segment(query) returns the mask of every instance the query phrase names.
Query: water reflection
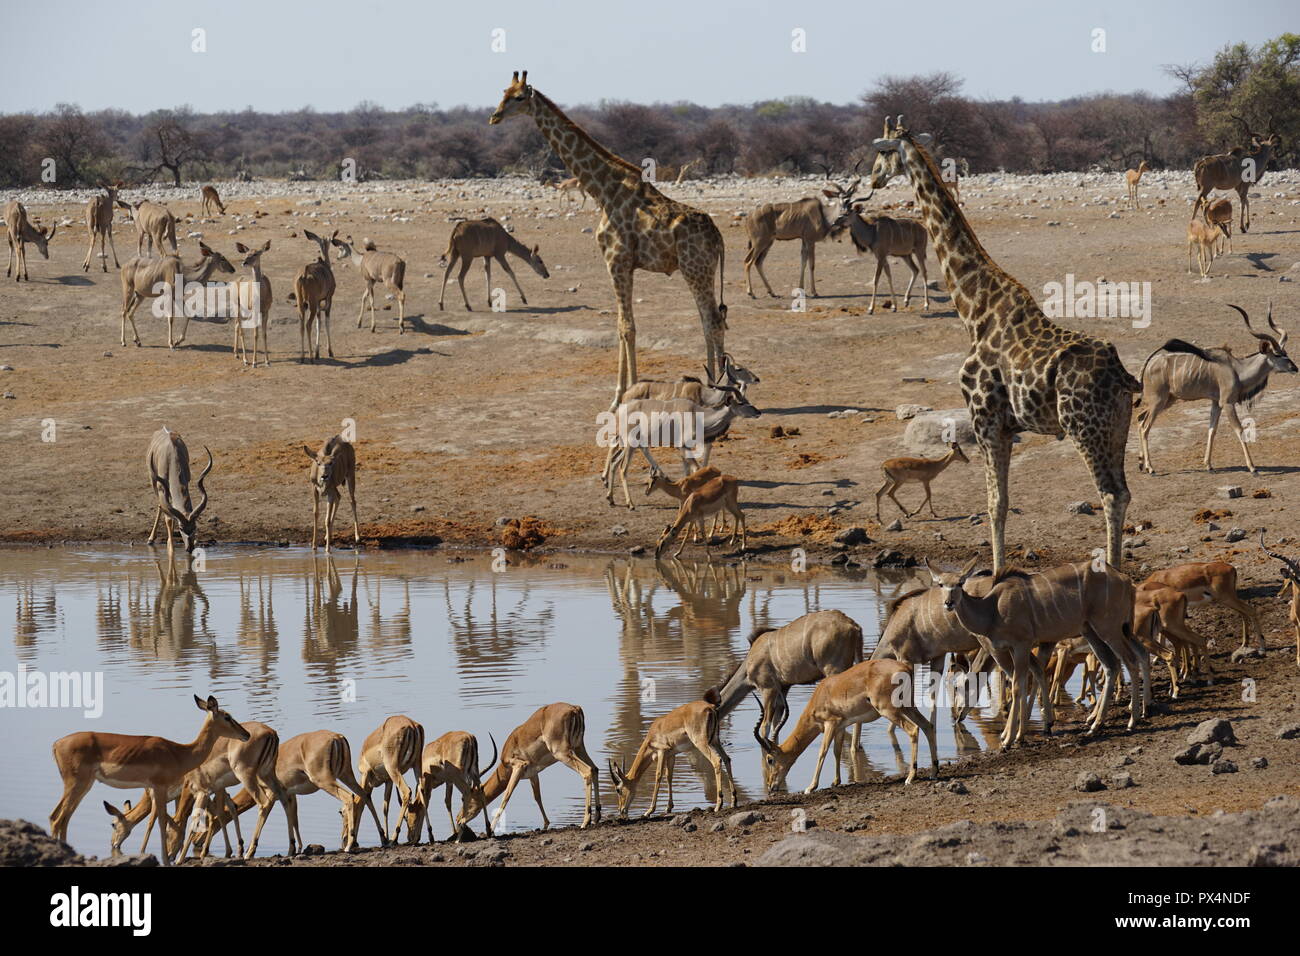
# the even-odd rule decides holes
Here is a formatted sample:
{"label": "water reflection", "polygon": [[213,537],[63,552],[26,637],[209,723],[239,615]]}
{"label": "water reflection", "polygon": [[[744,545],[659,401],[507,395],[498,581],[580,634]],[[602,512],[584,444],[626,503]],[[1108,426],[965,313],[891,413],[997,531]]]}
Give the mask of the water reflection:
{"label": "water reflection", "polygon": [[[603,769],[606,758],[631,760],[651,720],[724,680],[743,658],[752,628],[780,626],[810,611],[838,608],[862,624],[869,650],[878,635],[887,599],[911,582],[814,568],[801,574],[773,565],[618,558],[516,556],[498,573],[487,555],[451,555],[441,551],[319,554],[293,549],[216,549],[201,566],[141,548],[126,551],[0,550],[0,621],[13,621],[11,636],[0,633],[0,669],[102,670],[107,698],[102,719],[90,723],[73,710],[0,710],[0,729],[12,743],[11,772],[0,778],[0,814],[44,823],[58,796],[58,779],[49,757],[50,741],[78,729],[157,734],[188,740],[196,729],[189,693],[214,693],[240,719],[265,721],[287,737],[324,727],[348,735],[354,748],[391,713],[407,713],[424,724],[427,739],[457,728],[499,740],[538,706],[561,699],[580,704],[587,713],[587,748]],[[724,739],[743,796],[762,792],[748,701],[724,725]],[[542,776],[546,802],[557,822],[576,820],[582,799],[578,777],[560,767]],[[99,787],[73,820],[70,837],[85,852],[103,853],[107,837],[97,797],[122,798]],[[701,760],[692,773],[681,760],[675,786],[680,806],[702,805],[713,800],[711,769]],[[305,837],[331,845],[337,830],[336,805],[304,798],[300,805]],[[897,773],[899,759],[879,721],[863,731],[872,772]],[[940,711],[940,757],[977,746],[978,722],[956,735]],[[535,806],[521,799],[511,803],[511,829],[535,826]],[[812,688],[794,688],[789,697],[793,715],[803,709]],[[792,782],[810,773],[815,746],[791,772]],[[267,852],[282,850],[283,828],[271,825]]]}

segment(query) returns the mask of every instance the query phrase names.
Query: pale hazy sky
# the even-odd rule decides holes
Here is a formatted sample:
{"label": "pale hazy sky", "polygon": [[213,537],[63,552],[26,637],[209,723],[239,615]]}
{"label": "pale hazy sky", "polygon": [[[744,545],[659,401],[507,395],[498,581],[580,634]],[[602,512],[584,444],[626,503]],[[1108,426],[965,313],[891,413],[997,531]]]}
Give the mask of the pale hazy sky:
{"label": "pale hazy sky", "polygon": [[[978,98],[1055,99],[1105,90],[1168,92],[1177,86],[1160,68],[1167,63],[1206,62],[1228,42],[1258,43],[1300,26],[1297,0],[1257,0],[1248,6],[1216,0],[1139,0],[1063,3],[1050,0],[906,0],[902,2],[806,0],[722,0],[417,2],[413,0],[219,0],[0,0],[4,10],[0,44],[7,79],[0,87],[0,112],[47,110],[59,102],[74,102],[89,110],[113,107],[138,112],[187,103],[200,111],[246,108],[275,112],[310,105],[319,110],[348,109],[365,99],[393,109],[415,104],[494,106],[514,69],[527,68],[536,86],[561,103],[593,103],[601,99],[722,105],[800,94],[837,103],[851,102],[880,75],[950,70],[966,79],[965,93]],[[1091,52],[1093,28],[1106,29],[1106,53]],[[792,30],[806,31],[806,53],[792,53]],[[193,29],[206,30],[206,53],[191,50]],[[493,52],[493,30],[503,29],[506,52]]]}

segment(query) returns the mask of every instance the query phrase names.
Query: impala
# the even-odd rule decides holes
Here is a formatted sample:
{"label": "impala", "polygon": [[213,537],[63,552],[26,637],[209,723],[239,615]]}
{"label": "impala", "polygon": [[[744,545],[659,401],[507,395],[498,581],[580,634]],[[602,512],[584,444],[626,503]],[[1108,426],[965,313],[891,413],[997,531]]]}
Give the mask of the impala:
{"label": "impala", "polygon": [[1290,592],[1289,619],[1296,632],[1297,643],[1296,652],[1296,664],[1300,667],[1300,562],[1269,550],[1264,543],[1263,531],[1261,531],[1260,544],[1265,553],[1282,563],[1281,571],[1283,582],[1277,593],[1284,597],[1289,589]]}
{"label": "impala", "polygon": [[137,736],[98,732],[78,732],[60,738],[53,745],[54,759],[63,781],[63,794],[50,817],[50,833],[56,839],[66,841],[69,821],[93,783],[97,781],[122,789],[148,789],[152,799],[151,823],[159,822],[162,844],[161,865],[170,865],[167,843],[168,832],[173,823],[165,811],[169,790],[179,786],[185,775],[199,766],[209,757],[219,740],[227,737],[246,742],[251,735],[227,712],[220,709],[217,699],[210,695],[205,701],[195,696],[195,705],[207,714],[197,737],[189,745],[154,736]]}
{"label": "impala", "polygon": [[1237,569],[1225,562],[1183,564],[1152,573],[1138,587],[1138,591],[1151,590],[1166,587],[1179,591],[1186,597],[1188,609],[1206,603],[1216,603],[1236,612],[1241,618],[1242,647],[1249,643],[1249,630],[1252,626],[1257,635],[1257,647],[1262,650],[1266,646],[1258,616],[1248,603],[1237,597]]}
{"label": "impala", "polygon": [[[811,793],[817,788],[824,761],[833,742],[840,740],[847,725],[857,728],[884,715],[892,726],[902,726],[909,737],[911,745],[911,762],[905,784],[911,784],[917,771],[919,733],[925,733],[932,758],[932,778],[937,778],[938,765],[933,725],[912,705],[904,702],[912,699],[910,665],[896,660],[878,659],[864,661],[841,673],[829,676],[819,683],[786,740],[780,743],[761,735],[757,724],[753,733],[763,752],[763,776],[769,794],[783,790],[788,772],[798,758],[820,734],[822,740],[811,782],[804,792]],[[834,771],[834,785],[840,785],[840,759],[836,757]]]}
{"label": "impala", "polygon": [[[880,503],[881,497],[887,494],[907,517],[912,517],[929,503],[932,515],[938,517],[933,508],[930,483],[954,461],[970,462],[958,443],[953,441],[948,443],[950,451],[941,458],[931,459],[916,457],[901,457],[888,459],[880,465],[886,480],[876,494],[876,521],[881,522]],[[921,483],[925,490],[925,498],[915,511],[909,513],[893,493],[906,483]]]}
{"label": "impala", "polygon": [[471,793],[475,793],[482,810],[486,836],[492,837],[491,823],[488,818],[487,801],[482,794],[482,775],[488,772],[496,762],[499,753],[493,737],[489,734],[493,747],[493,754],[486,767],[480,768],[478,744],[474,735],[464,731],[450,731],[426,745],[423,752],[419,774],[419,796],[407,810],[406,819],[408,832],[418,833],[422,816],[427,827],[430,844],[435,841],[428,813],[432,791],[442,786],[446,786],[445,797],[446,807],[454,836],[459,841],[463,831],[451,810],[453,787],[461,793],[463,805]]}
{"label": "impala", "polygon": [[[384,788],[382,841],[385,846],[397,840],[402,822],[413,802],[421,797],[421,791],[410,787],[403,776],[407,770],[415,770],[418,778],[419,768],[424,747],[424,729],[419,723],[403,715],[392,715],[365,739],[358,761],[358,781],[364,798],[368,801],[374,788],[382,782]],[[401,799],[396,830],[389,834],[389,808],[394,785],[398,789]],[[408,843],[419,843],[419,830],[418,826],[408,828]]]}
{"label": "impala", "polygon": [[729,758],[722,746],[719,734],[720,720],[718,709],[720,699],[716,688],[709,688],[702,700],[686,703],[653,720],[630,767],[616,765],[613,760],[608,761],[609,770],[618,794],[618,814],[625,819],[641,779],[654,763],[654,785],[651,803],[643,816],[650,817],[656,810],[662,781],[667,780],[667,812],[671,814],[674,806],[672,785],[673,769],[677,754],[694,750],[713,766],[716,791],[714,812],[721,810],[724,793],[724,777],[730,788],[730,801],[733,808],[737,806],[737,793]]}
{"label": "impala", "polygon": [[524,779],[531,781],[534,798],[543,818],[543,829],[549,828],[550,822],[542,803],[538,775],[546,768],[558,762],[568,766],[584,779],[585,807],[581,827],[585,828],[593,822],[600,823],[599,770],[586,751],[584,742],[585,716],[580,706],[564,703],[554,703],[541,707],[507,737],[501,751],[501,760],[492,774],[483,784],[481,790],[468,792],[456,821],[457,831],[500,795],[502,802],[492,817],[491,826],[496,828],[517,785]]}

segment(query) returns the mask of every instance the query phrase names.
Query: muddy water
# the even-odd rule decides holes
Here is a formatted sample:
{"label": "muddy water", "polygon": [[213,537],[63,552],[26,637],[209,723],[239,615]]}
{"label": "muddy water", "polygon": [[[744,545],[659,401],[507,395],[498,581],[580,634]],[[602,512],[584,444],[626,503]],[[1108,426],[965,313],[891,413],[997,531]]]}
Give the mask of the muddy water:
{"label": "muddy water", "polygon": [[[744,654],[746,636],[754,626],[777,626],[811,610],[837,608],[859,621],[873,647],[888,601],[908,579],[793,572],[764,566],[580,557],[518,558],[498,572],[490,555],[439,551],[320,555],[293,549],[213,549],[197,571],[146,548],[116,550],[0,550],[0,673],[88,672],[102,677],[102,701],[80,699],[76,707],[0,707],[5,771],[0,776],[0,817],[21,817],[44,825],[62,790],[49,747],[61,735],[85,729],[192,739],[202,720],[190,696],[214,694],[236,718],[265,721],[284,738],[325,727],[347,735],[357,757],[362,739],[390,714],[405,713],[425,725],[427,740],[454,728],[478,734],[485,762],[492,746],[543,703],[568,700],[585,708],[587,750],[601,764],[605,807],[614,805],[604,761],[634,754],[649,720],[724,680]],[[758,707],[747,701],[723,726],[742,797],[762,795],[758,753],[751,731]],[[69,841],[84,854],[106,853],[109,819],[101,804],[138,796],[96,783],[71,822]],[[541,775],[546,811],[556,826],[580,820],[582,793],[578,776],[559,765]],[[304,839],[337,847],[338,801],[317,793],[299,800]],[[874,772],[896,772],[899,766],[882,722],[864,727],[864,744]],[[706,802],[705,779],[682,759],[674,782],[679,809]],[[541,818],[526,786],[508,806],[505,830],[536,827]],[[965,735],[958,741],[942,711],[938,723],[941,759],[988,742]],[[262,837],[263,852],[282,851],[287,844],[283,817],[277,808]],[[791,771],[791,786],[808,785],[815,747]],[[439,795],[435,797],[434,834],[449,834]],[[795,688],[790,707],[797,716],[811,688]],[[373,822],[364,821],[363,843],[377,842]],[[643,787],[638,810],[648,805],[649,787]],[[128,845],[138,847],[142,827]]]}

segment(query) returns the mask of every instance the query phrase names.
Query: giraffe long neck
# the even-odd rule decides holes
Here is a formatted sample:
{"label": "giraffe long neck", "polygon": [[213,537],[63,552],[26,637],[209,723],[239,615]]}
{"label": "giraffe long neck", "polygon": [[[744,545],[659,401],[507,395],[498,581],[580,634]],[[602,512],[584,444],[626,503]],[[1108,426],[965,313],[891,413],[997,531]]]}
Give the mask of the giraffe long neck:
{"label": "giraffe long neck", "polygon": [[922,216],[959,314],[974,339],[978,332],[972,325],[973,303],[980,290],[988,287],[990,281],[1009,278],[982,246],[949,190],[942,181],[934,161],[909,139],[903,138],[899,144],[900,155],[912,183]]}
{"label": "giraffe long neck", "polygon": [[540,93],[534,92],[533,117],[541,133],[564,163],[576,176],[584,189],[603,208],[608,208],[618,196],[641,186],[641,172],[639,168],[610,152],[564,114],[556,104]]}

